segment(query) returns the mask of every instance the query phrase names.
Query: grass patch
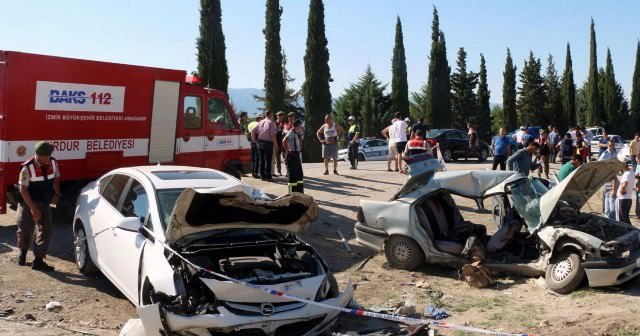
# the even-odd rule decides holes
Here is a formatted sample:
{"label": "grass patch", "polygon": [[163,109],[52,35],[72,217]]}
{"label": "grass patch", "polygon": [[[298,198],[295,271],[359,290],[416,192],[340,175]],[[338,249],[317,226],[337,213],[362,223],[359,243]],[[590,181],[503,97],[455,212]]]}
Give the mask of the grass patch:
{"label": "grass patch", "polygon": [[578,299],[593,295],[597,292],[595,290],[591,288],[587,288],[587,289],[580,290],[572,292],[570,295],[571,299]]}
{"label": "grass patch", "polygon": [[458,304],[450,308],[451,311],[458,313],[462,313],[468,311],[468,310],[473,307],[469,304],[467,303],[460,303],[462,304]]}
{"label": "grass patch", "polygon": [[640,336],[640,328],[639,328],[635,326],[626,326],[626,327],[619,329],[617,334],[615,335],[620,336]]}

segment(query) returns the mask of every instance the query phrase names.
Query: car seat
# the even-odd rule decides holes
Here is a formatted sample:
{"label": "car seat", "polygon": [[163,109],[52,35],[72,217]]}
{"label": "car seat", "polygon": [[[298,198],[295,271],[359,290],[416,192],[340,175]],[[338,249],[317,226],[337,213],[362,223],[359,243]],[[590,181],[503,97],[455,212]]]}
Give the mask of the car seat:
{"label": "car seat", "polygon": [[[422,206],[416,206],[415,209],[418,221],[422,228],[426,231],[427,235],[433,243],[434,247],[438,250],[442,252],[449,253],[455,255],[460,255],[464,249],[464,245],[457,242],[450,241],[446,240],[436,239],[436,238],[432,229],[433,224],[440,226],[442,223],[438,223],[437,217],[445,218],[434,214],[432,217],[436,220],[436,223],[432,223],[426,213]],[[441,206],[439,210],[442,210]]]}

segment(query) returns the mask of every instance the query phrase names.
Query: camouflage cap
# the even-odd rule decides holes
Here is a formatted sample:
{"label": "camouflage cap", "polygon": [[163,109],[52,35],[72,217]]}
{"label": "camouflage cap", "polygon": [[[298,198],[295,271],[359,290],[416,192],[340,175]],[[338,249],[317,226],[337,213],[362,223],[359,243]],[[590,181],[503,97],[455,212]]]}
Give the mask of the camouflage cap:
{"label": "camouflage cap", "polygon": [[44,156],[49,156],[53,153],[54,148],[52,144],[46,141],[40,141],[34,147],[36,154]]}

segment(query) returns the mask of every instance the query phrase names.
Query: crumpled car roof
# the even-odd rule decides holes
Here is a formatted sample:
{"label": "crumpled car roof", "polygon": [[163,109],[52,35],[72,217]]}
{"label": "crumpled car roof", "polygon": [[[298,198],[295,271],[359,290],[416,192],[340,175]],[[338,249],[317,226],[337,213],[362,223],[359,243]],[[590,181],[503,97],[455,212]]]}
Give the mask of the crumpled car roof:
{"label": "crumpled car roof", "polygon": [[[437,172],[431,182],[434,187],[444,189],[456,194],[464,197],[478,199],[490,196],[487,192],[498,185],[522,178],[522,176],[512,171],[475,170],[474,170],[463,170],[459,171]],[[504,188],[502,188],[501,192],[504,192]]]}

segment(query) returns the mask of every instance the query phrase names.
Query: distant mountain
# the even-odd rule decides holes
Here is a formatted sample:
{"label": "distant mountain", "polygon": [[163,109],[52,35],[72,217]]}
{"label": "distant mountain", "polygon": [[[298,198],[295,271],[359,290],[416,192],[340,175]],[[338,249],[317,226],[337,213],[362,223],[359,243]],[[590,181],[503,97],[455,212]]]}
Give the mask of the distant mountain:
{"label": "distant mountain", "polygon": [[259,108],[263,107],[261,103],[254,100],[253,95],[264,96],[264,90],[255,88],[228,88],[230,100],[237,114],[241,111],[245,111],[249,113],[249,117],[252,117],[259,112]]}

